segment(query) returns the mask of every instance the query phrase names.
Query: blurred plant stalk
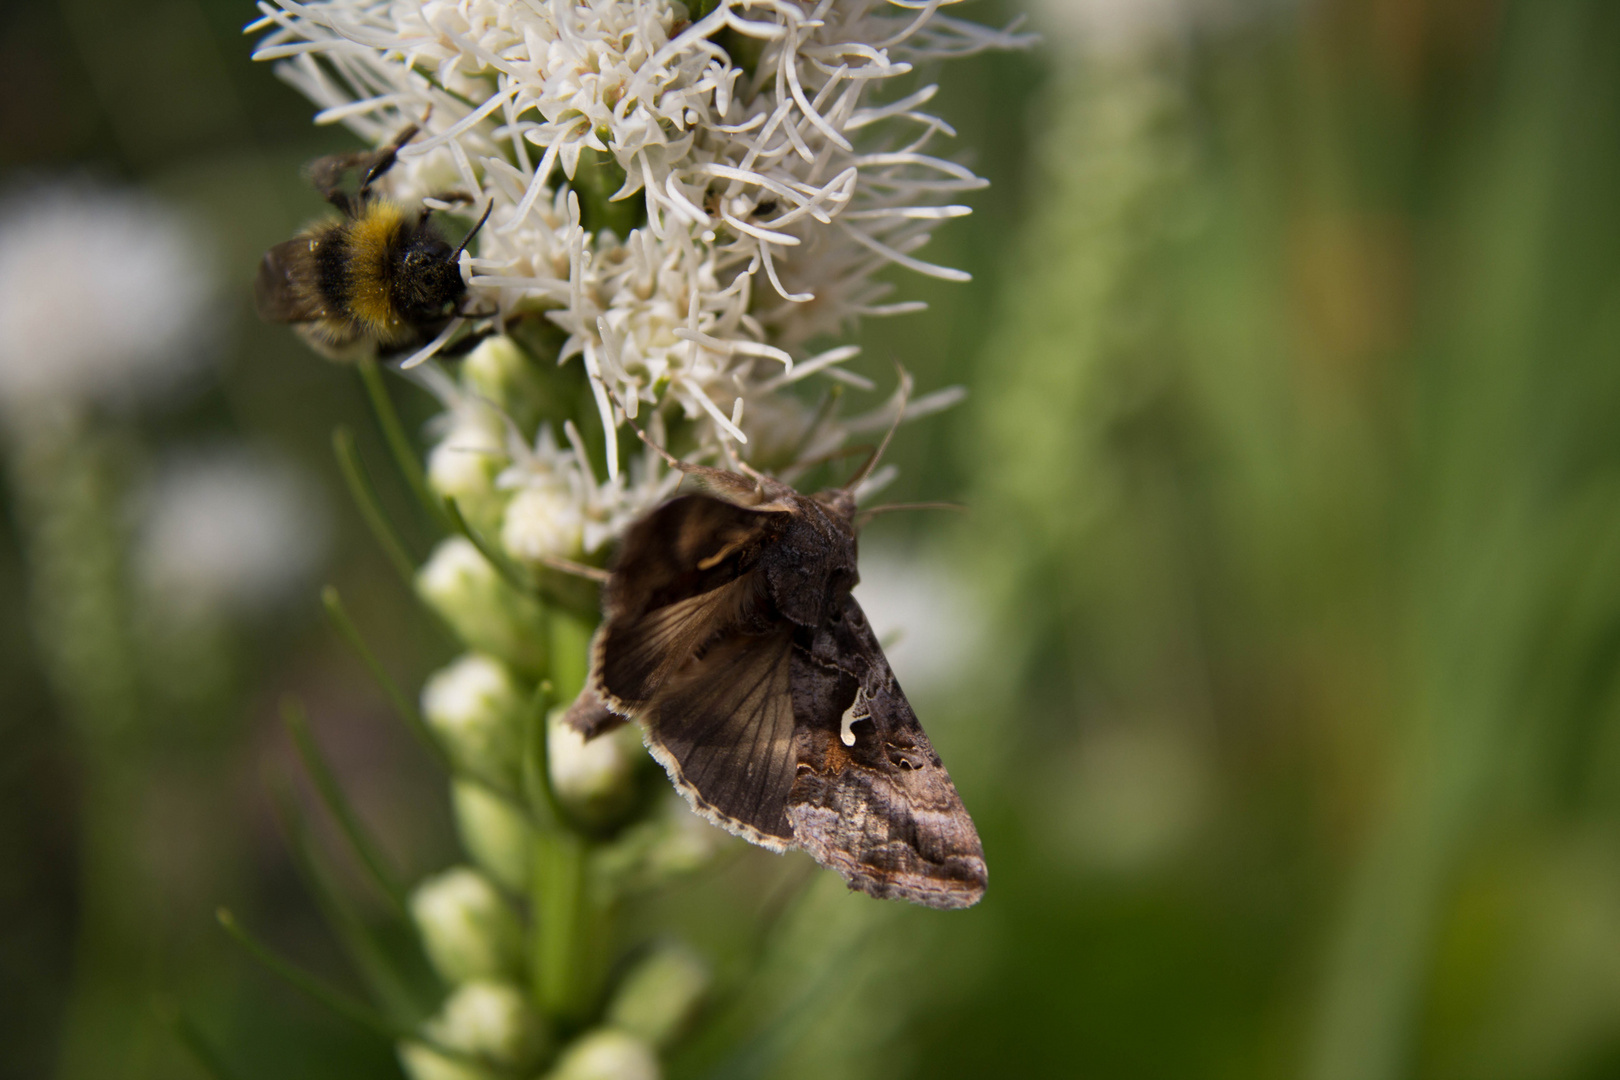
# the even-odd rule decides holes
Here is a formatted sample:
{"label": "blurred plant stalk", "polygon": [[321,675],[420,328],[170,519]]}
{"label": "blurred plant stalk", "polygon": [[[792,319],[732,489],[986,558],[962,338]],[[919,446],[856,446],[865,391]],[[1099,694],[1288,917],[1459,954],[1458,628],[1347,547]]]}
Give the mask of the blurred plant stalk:
{"label": "blurred plant stalk", "polygon": [[116,436],[92,426],[83,411],[65,402],[10,415],[7,425],[9,478],[29,572],[29,610],[34,638],[50,686],[69,725],[79,769],[81,819],[78,823],[80,906],[71,993],[62,1029],[58,1080],[87,1080],[122,1075],[150,1034],[144,1018],[127,1003],[141,997],[160,935],[136,826],[142,761],[142,694],[130,633],[131,613],[123,556],[127,540],[118,510],[123,486],[117,464],[124,456]]}

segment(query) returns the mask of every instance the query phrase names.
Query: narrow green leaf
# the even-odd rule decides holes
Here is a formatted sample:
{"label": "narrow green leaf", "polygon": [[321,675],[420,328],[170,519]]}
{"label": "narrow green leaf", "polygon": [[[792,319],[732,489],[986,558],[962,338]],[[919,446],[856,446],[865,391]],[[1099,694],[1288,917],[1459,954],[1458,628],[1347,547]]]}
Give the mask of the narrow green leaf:
{"label": "narrow green leaf", "polygon": [[492,545],[468,523],[453,498],[445,498],[442,503],[449,519],[451,529],[469,541],[512,587],[526,594],[532,594],[537,591],[535,582],[516,564]]}
{"label": "narrow green leaf", "polygon": [[383,853],[361,821],[312,736],[306,710],[297,699],[289,697],[283,700],[281,714],[301,760],[323,803],[339,827],[357,858],[379,891],[400,918],[408,918],[406,894]]}
{"label": "narrow green leaf", "polygon": [[441,1056],[502,1075],[516,1076],[474,1055],[448,1047],[420,1032],[396,1024],[373,1008],[332,987],[317,977],[281,957],[242,927],[228,908],[217,908],[216,916],[224,931],[266,969],[292,987],[351,1023],[391,1042],[408,1041],[420,1043]]}
{"label": "narrow green leaf", "polygon": [[275,792],[276,810],[300,875],[326,921],[374,998],[380,1002],[393,1023],[406,1027],[414,1027],[426,1016],[426,1011],[415,998],[407,982],[364,921],[334,884],[318,856],[302,816],[288,791],[283,788]]}
{"label": "narrow green leaf", "polygon": [[153,1007],[160,1020],[173,1036],[190,1055],[198,1067],[212,1080],[238,1080],[238,1074],[228,1066],[216,1049],[184,1011],[167,1002],[157,1002]]}
{"label": "narrow green leaf", "polygon": [[359,457],[353,433],[346,426],[338,426],[333,433],[333,448],[351,495],[370,531],[408,587],[414,587],[416,562],[409,554],[405,545],[382,509],[374,487]]}
{"label": "narrow green leaf", "polygon": [[402,474],[433,521],[441,527],[448,529],[450,525],[440,501],[429,487],[417,451],[404,429],[375,359],[367,358],[361,360],[357,365],[380,428]]}
{"label": "narrow green leaf", "polygon": [[448,771],[452,771],[449,757],[414,705],[384,669],[365,642],[347,613],[335,588],[328,586],[323,591],[323,602],[329,618],[340,634],[355,651],[399,714],[433,756]]}
{"label": "narrow green leaf", "polygon": [[373,1008],[330,986],[322,980],[280,956],[244,929],[227,908],[220,907],[215,915],[226,932],[266,969],[306,996],[352,1023],[391,1041],[416,1037],[414,1033],[396,1024]]}

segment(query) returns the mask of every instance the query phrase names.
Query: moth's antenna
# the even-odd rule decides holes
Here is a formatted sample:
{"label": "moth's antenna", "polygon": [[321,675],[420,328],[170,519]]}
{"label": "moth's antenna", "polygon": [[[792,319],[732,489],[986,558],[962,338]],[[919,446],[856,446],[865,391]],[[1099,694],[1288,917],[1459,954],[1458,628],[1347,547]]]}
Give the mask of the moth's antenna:
{"label": "moth's antenna", "polygon": [[855,519],[855,527],[859,529],[876,516],[890,512],[920,510],[942,510],[966,513],[969,508],[962,504],[947,502],[918,502],[914,503],[906,503],[886,504],[869,508],[859,513]]}
{"label": "moth's antenna", "polygon": [[897,362],[896,366],[899,376],[898,404],[896,416],[877,448],[858,471],[843,487],[844,492],[852,491],[871,474],[877,465],[903,419],[912,384],[910,375]]}
{"label": "moth's antenna", "polygon": [[454,263],[458,261],[460,256],[489,219],[493,209],[493,198],[477,223],[468,233],[450,256],[449,262]]}
{"label": "moth's antenna", "polygon": [[538,560],[541,564],[558,571],[599,583],[604,583],[611,579],[611,573],[607,570],[577,561],[555,556],[540,555]]}
{"label": "moth's antenna", "polygon": [[674,457],[667,449],[659,445],[643,431],[641,427],[627,417],[626,422],[631,426],[641,440],[658,454],[670,468],[683,473],[692,473],[702,468]]}
{"label": "moth's antenna", "polygon": [[737,462],[744,475],[740,476],[727,470],[693,464],[676,458],[666,449],[655,442],[637,425],[626,418],[640,439],[660,455],[670,467],[684,474],[695,476],[715,489],[739,496],[746,495],[758,499],[763,497],[768,479],[743,462]]}

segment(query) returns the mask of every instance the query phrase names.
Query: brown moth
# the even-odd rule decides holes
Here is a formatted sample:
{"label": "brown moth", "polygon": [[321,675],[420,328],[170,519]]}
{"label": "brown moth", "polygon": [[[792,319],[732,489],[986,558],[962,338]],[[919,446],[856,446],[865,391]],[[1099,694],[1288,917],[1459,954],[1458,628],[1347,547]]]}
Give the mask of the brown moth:
{"label": "brown moth", "polygon": [[646,745],[696,812],[722,827],[774,852],[803,847],[819,864],[837,870],[855,890],[944,909],[969,907],[982,897],[988,878],[980,839],[956,789],[913,712],[851,590],[857,582],[855,484],[869,472],[877,454],[848,486],[807,496],[770,477],[696,466],[665,456],[671,465],[700,481],[713,493],[678,495],[634,524],[627,533],[603,592],[605,620],[595,640],[588,684],[567,718],[588,739],[633,718],[642,724]]}

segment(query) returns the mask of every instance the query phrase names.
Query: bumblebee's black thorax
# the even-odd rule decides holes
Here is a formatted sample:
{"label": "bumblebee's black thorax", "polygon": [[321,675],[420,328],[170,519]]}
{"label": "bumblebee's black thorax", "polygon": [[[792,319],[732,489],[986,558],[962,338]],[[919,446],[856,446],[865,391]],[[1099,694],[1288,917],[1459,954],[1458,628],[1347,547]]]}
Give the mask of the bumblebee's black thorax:
{"label": "bumblebee's black thorax", "polygon": [[366,204],[354,219],[332,225],[314,243],[315,284],[329,313],[356,322],[384,341],[397,340],[449,316],[466,288],[458,267],[451,260],[452,250],[426,218],[409,215],[392,203],[377,201]]}

